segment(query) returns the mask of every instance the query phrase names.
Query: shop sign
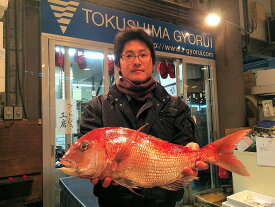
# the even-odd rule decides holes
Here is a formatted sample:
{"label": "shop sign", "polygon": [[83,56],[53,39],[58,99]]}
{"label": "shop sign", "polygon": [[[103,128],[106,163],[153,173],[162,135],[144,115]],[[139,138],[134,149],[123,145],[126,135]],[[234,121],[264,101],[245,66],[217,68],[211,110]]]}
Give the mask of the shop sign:
{"label": "shop sign", "polygon": [[77,133],[77,117],[76,110],[77,112],[76,104],[76,100],[70,99],[56,99],[56,134],[73,134]]}
{"label": "shop sign", "polygon": [[215,44],[213,36],[206,33],[183,27],[128,13],[94,5],[89,3],[69,0],[41,0],[41,31],[44,33],[48,33],[83,39],[113,44],[116,33],[123,30],[128,27],[140,27],[145,29],[149,33],[153,40],[155,48],[158,51],[173,53],[210,59],[215,59]]}

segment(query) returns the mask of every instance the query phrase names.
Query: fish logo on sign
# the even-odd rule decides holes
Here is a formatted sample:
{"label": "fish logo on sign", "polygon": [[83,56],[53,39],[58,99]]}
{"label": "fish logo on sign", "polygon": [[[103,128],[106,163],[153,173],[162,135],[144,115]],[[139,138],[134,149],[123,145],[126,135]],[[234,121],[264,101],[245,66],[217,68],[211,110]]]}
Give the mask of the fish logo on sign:
{"label": "fish logo on sign", "polygon": [[50,6],[54,14],[57,19],[57,21],[59,24],[60,28],[63,33],[64,34],[74,15],[75,10],[76,11],[79,4],[80,3],[75,1],[69,0],[48,0],[48,1],[50,4]]}

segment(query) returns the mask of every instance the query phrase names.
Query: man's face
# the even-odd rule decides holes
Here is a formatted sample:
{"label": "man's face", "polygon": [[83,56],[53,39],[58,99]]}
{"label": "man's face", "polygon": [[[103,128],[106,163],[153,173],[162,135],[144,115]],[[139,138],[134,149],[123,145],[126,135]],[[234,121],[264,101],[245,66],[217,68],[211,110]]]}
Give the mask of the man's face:
{"label": "man's face", "polygon": [[120,66],[117,70],[121,71],[122,75],[129,80],[136,83],[142,83],[149,79],[152,73],[153,69],[153,65],[150,51],[149,49],[144,42],[137,40],[132,40],[127,42],[124,46],[121,56],[120,61]]}

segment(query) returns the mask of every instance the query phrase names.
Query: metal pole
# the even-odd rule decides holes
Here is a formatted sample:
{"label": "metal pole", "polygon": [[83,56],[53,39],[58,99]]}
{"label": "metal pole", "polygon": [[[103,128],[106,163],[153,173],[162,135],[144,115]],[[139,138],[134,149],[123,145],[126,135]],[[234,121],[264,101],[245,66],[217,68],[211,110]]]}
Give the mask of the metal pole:
{"label": "metal pole", "polygon": [[177,96],[180,96],[181,95],[180,86],[180,68],[179,70],[180,59],[176,59],[176,84],[177,92]]}
{"label": "metal pole", "polygon": [[[71,84],[70,69],[70,65],[69,48],[67,47],[65,47],[64,62],[64,76],[65,82],[64,80],[65,86],[65,99],[71,99]],[[65,137],[65,151],[66,151],[70,148],[72,141],[72,134],[66,134]]]}
{"label": "metal pole", "polygon": [[188,89],[187,83],[187,79],[186,74],[187,66],[186,62],[182,61],[182,77],[183,81],[182,79],[183,83],[183,100],[187,103],[185,104],[189,104],[187,102],[187,87]]}

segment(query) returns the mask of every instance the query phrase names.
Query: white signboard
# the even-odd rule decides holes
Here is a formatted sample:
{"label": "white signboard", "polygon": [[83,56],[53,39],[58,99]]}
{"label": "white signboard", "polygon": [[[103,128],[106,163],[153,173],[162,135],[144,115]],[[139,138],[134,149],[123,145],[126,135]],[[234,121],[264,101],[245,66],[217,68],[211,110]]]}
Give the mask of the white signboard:
{"label": "white signboard", "polygon": [[76,104],[76,100],[70,99],[56,99],[56,134],[70,134],[77,133],[77,117],[76,113],[77,109]]}
{"label": "white signboard", "polygon": [[257,164],[260,165],[275,166],[275,138],[273,135],[273,138],[263,137],[256,137],[257,156]]}
{"label": "white signboard", "polygon": [[177,90],[176,85],[169,85],[171,86],[166,86],[165,88],[168,93],[173,96],[176,96],[177,94]]}

